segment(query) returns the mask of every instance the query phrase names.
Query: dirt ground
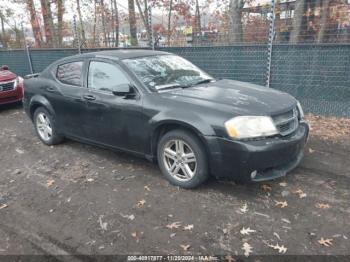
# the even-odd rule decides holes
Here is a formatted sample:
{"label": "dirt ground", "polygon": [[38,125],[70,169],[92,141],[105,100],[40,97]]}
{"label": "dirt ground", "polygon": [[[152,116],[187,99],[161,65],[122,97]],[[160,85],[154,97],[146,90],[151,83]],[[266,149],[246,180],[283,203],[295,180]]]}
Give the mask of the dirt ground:
{"label": "dirt ground", "polygon": [[[246,251],[241,247],[249,245],[252,251],[251,255],[280,254],[335,255],[350,255],[350,170],[349,166],[350,138],[341,139],[336,142],[311,136],[308,145],[305,158],[301,166],[284,178],[263,184],[237,185],[231,182],[212,179],[203,186],[195,190],[185,190],[172,186],[164,179],[156,166],[144,160],[122,153],[117,153],[67,140],[63,145],[52,147],[44,146],[35,135],[32,124],[19,106],[1,106],[0,114],[0,255],[17,254],[159,254],[175,254],[242,255]],[[254,230],[243,235],[242,228]],[[323,245],[321,240],[332,239]]]}

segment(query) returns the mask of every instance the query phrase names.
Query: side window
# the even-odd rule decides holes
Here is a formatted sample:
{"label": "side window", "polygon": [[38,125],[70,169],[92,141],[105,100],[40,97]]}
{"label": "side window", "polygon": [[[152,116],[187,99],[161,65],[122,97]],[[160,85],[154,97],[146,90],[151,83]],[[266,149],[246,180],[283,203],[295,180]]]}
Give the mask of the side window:
{"label": "side window", "polygon": [[118,86],[125,84],[129,84],[130,82],[123,71],[116,65],[108,63],[96,61],[92,61],[89,66],[88,79],[88,87],[92,89],[103,91],[110,91],[110,92],[118,90]]}
{"label": "side window", "polygon": [[65,84],[77,86],[81,86],[81,82],[82,72],[83,62],[81,61],[77,61],[79,62],[72,62],[64,64],[58,66],[56,76],[59,81]]}

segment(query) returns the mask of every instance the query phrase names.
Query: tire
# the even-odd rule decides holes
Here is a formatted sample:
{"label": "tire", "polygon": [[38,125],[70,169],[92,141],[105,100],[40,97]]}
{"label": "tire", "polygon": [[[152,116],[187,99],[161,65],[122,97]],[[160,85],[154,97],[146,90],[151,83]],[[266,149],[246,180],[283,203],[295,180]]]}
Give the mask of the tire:
{"label": "tire", "polygon": [[[205,182],[209,176],[209,171],[206,152],[202,143],[195,135],[187,131],[178,129],[179,130],[174,130],[167,133],[161,138],[158,144],[157,154],[158,164],[162,173],[171,184],[188,189],[197,187]],[[176,150],[179,148],[183,148],[183,150]]]}
{"label": "tire", "polygon": [[[49,146],[58,144],[62,142],[64,138],[63,136],[57,133],[55,126],[54,118],[44,107],[40,107],[35,110],[33,119],[35,130],[39,138],[44,144],[49,145]],[[51,131],[50,133],[48,128],[47,130],[46,128],[48,125]]]}

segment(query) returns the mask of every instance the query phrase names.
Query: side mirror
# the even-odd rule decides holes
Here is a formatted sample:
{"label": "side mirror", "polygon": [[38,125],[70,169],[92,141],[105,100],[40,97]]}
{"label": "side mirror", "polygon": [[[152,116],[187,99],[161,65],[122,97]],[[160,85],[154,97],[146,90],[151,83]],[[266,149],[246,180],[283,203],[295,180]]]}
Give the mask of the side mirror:
{"label": "side mirror", "polygon": [[118,85],[114,87],[112,93],[117,96],[127,96],[131,95],[135,93],[135,89],[134,89],[133,85],[129,84],[120,84],[122,85]]}
{"label": "side mirror", "polygon": [[9,70],[9,67],[6,65],[4,65],[0,67],[0,70],[6,71],[4,70]]}

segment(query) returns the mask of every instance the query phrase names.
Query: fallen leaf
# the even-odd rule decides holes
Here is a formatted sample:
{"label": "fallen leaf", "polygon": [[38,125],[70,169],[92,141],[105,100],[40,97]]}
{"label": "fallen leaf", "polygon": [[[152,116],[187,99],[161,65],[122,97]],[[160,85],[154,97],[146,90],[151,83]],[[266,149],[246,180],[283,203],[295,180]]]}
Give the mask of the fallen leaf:
{"label": "fallen leaf", "polygon": [[268,246],[276,250],[278,250],[279,253],[285,254],[287,250],[287,248],[282,245],[283,246],[279,246],[278,242],[276,245],[268,244]]}
{"label": "fallen leaf", "polygon": [[322,203],[318,203],[314,206],[316,206],[316,208],[323,209],[328,209],[331,207],[329,206],[331,205]]}
{"label": "fallen leaf", "polygon": [[269,185],[265,184],[264,183],[261,187],[262,190],[266,192],[271,192],[272,191],[272,187]]}
{"label": "fallen leaf", "polygon": [[0,206],[0,210],[8,207],[8,205],[6,204],[1,204]]}
{"label": "fallen leaf", "polygon": [[144,187],[145,190],[150,192],[151,190],[147,185],[145,186]]}
{"label": "fallen leaf", "polygon": [[248,211],[248,207],[246,203],[240,208],[240,210],[242,213],[246,213]]}
{"label": "fallen leaf", "polygon": [[103,222],[102,220],[102,216],[100,216],[99,219],[100,226],[102,230],[106,231],[107,229],[108,222],[107,224],[107,222]]}
{"label": "fallen leaf", "polygon": [[333,245],[332,241],[334,240],[332,239],[325,239],[322,237],[319,241],[318,239],[318,243],[324,246],[329,247]]}
{"label": "fallen leaf", "polygon": [[131,232],[131,236],[137,241],[135,242],[139,242],[140,239],[136,231],[132,233]]}
{"label": "fallen leaf", "polygon": [[189,245],[180,245],[181,248],[185,251],[189,250],[191,246]]}
{"label": "fallen leaf", "polygon": [[174,222],[165,226],[168,228],[171,229],[177,229],[181,226],[181,222],[177,221],[178,222]]}
{"label": "fallen leaf", "polygon": [[235,262],[236,261],[231,255],[227,255],[226,257],[225,255],[225,260],[228,262]]}
{"label": "fallen leaf", "polygon": [[250,254],[251,252],[252,254],[252,247],[249,243],[245,242],[244,243],[242,247],[242,250],[244,250],[244,254],[247,258]]}
{"label": "fallen leaf", "polygon": [[192,230],[194,227],[194,225],[192,224],[190,225],[184,226],[184,230]]}
{"label": "fallen leaf", "polygon": [[137,203],[137,207],[140,208],[144,207],[144,206],[146,202],[143,198],[142,200],[141,200]]}
{"label": "fallen leaf", "polygon": [[250,235],[248,234],[256,232],[256,230],[253,230],[248,227],[249,228],[245,228],[243,227],[240,231],[241,234],[244,235]]}
{"label": "fallen leaf", "polygon": [[126,218],[130,220],[134,220],[135,218],[135,216],[133,214],[129,215],[125,215],[120,213],[120,215],[124,218]]}
{"label": "fallen leaf", "polygon": [[50,179],[46,181],[48,182],[45,184],[49,187],[51,187],[55,182],[55,180],[54,179]]}
{"label": "fallen leaf", "polygon": [[18,154],[23,154],[24,152],[24,151],[18,148],[15,150]]}
{"label": "fallen leaf", "polygon": [[305,193],[300,189],[297,190],[293,192],[296,194],[299,194],[299,198],[305,198],[307,196],[306,193]]}
{"label": "fallen leaf", "polygon": [[280,208],[284,208],[288,206],[288,205],[287,201],[282,201],[284,202],[278,201],[274,201],[276,202],[275,206],[279,206]]}

